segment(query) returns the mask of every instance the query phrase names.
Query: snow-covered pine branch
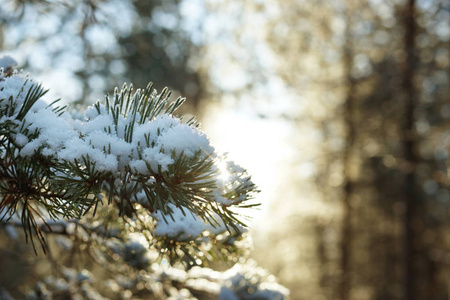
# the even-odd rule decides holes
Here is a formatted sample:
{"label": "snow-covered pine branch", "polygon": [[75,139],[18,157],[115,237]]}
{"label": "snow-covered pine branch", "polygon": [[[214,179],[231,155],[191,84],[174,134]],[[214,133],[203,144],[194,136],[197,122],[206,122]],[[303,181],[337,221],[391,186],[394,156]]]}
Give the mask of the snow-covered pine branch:
{"label": "snow-covered pine branch", "polygon": [[[101,203],[119,206],[119,214],[154,224],[151,235],[182,241],[195,239],[207,231],[217,234],[227,231],[237,235],[245,226],[234,211],[233,207],[250,207],[247,202],[257,191],[244,169],[218,155],[194,119],[186,120],[175,116],[174,112],[183,102],[182,97],[169,103],[170,93],[165,90],[158,94],[150,83],[145,89],[134,90],[132,86],[125,85],[106,98],[83,111],[66,111],[64,107],[49,105],[42,99],[46,92],[40,84],[21,72],[10,71],[16,61],[4,56],[0,61],[0,144],[0,221],[20,222],[31,240],[36,234],[45,250],[44,236],[41,229],[47,222],[62,219],[79,219],[88,213],[94,212]],[[221,174],[224,169],[228,172],[228,177]]]}

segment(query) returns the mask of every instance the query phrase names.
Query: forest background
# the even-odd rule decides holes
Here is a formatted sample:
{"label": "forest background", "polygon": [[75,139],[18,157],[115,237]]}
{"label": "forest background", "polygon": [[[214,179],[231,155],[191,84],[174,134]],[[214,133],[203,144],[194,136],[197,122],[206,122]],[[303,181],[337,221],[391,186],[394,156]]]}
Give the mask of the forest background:
{"label": "forest background", "polygon": [[214,144],[249,170],[262,192],[258,199],[265,204],[253,217],[254,260],[278,277],[281,283],[289,288],[293,299],[450,299],[450,193],[449,162],[450,140],[450,4],[443,0],[235,1],[184,0],[86,1],[14,1],[0,0],[0,51],[13,57],[48,87],[54,97],[73,103],[90,104],[126,81],[143,88],[151,80],[159,91],[166,86],[188,99],[184,113],[197,115]]}

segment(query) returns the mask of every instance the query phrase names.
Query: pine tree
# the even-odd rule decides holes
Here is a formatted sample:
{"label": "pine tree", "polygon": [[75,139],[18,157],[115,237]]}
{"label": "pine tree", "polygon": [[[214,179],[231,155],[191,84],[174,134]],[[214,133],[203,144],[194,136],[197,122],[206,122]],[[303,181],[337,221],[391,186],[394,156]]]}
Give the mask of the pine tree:
{"label": "pine tree", "polygon": [[[134,89],[132,85],[125,85],[88,108],[58,106],[58,101],[48,104],[43,99],[47,90],[28,75],[12,70],[15,62],[11,57],[0,57],[0,224],[16,244],[20,239],[16,228],[22,228],[26,239],[37,256],[41,248],[55,268],[52,276],[40,281],[30,291],[21,290],[19,295],[35,299],[64,299],[82,297],[87,299],[142,297],[148,299],[205,299],[218,295],[222,299],[245,299],[256,296],[260,299],[283,299],[287,294],[286,290],[275,283],[273,277],[250,261],[243,265],[238,263],[230,270],[220,273],[208,268],[214,261],[242,261],[248,249],[245,220],[238,212],[259,205],[250,201],[258,191],[246,170],[216,152],[194,118],[186,120],[174,114],[184,101],[183,97],[170,102],[170,93],[165,89],[159,94],[151,83],[145,89]],[[71,268],[64,264],[68,251],[83,252],[108,273],[104,283],[98,282],[89,267]],[[6,297],[7,291],[0,288],[0,295]]]}

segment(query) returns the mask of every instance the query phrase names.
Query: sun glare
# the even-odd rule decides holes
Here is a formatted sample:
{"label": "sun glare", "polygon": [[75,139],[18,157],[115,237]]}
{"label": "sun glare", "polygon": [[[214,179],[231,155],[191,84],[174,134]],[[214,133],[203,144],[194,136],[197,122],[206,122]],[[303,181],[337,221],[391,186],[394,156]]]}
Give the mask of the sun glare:
{"label": "sun glare", "polygon": [[[226,109],[218,106],[217,110],[211,109],[211,118],[204,120],[203,124],[207,131],[209,136],[219,153],[222,151],[228,151],[227,158],[248,170],[252,177],[252,181],[256,184],[261,191],[257,197],[257,202],[262,203],[261,210],[269,210],[269,201],[276,198],[278,183],[284,179],[283,174],[284,160],[290,156],[289,148],[285,142],[290,133],[289,129],[278,122],[271,122],[266,120],[262,120],[243,111]],[[228,172],[226,162],[219,162],[220,178],[225,182],[232,175]],[[249,215],[253,218],[251,223],[255,224],[262,215],[260,210],[247,210],[244,214]]]}
{"label": "sun glare", "polygon": [[221,160],[218,166],[219,172],[219,179],[224,183],[228,182],[230,178],[231,174],[229,173],[227,169],[227,165],[225,161]]}

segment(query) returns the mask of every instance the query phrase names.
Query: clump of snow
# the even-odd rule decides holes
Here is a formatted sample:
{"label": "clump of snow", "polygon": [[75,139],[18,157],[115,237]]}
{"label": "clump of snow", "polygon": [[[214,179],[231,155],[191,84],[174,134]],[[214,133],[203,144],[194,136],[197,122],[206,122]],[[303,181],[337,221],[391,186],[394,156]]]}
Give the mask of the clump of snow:
{"label": "clump of snow", "polygon": [[[128,168],[136,174],[147,175],[159,172],[159,168],[164,172],[168,171],[169,166],[175,163],[173,156],[183,154],[189,157],[193,157],[195,153],[200,151],[208,155],[213,155],[214,149],[209,143],[207,136],[199,131],[183,123],[178,119],[166,114],[157,117],[153,120],[143,124],[135,123],[131,139],[126,142],[125,137],[126,128],[133,121],[130,116],[120,116],[116,122],[108,111],[100,106],[100,114],[96,107],[92,106],[86,110],[84,121],[76,120],[72,122],[72,130],[77,132],[83,142],[72,140],[68,142],[58,155],[61,159],[70,160],[79,159],[82,154],[76,147],[82,147],[86,155],[95,160],[97,167],[101,167],[105,171],[114,171],[113,168],[122,171]],[[117,165],[110,164],[110,155],[114,155],[117,160]],[[104,155],[100,156],[98,151],[103,151]],[[101,162],[102,158],[109,160]],[[93,149],[88,151],[88,147]]]}
{"label": "clump of snow", "polygon": [[215,224],[214,219],[214,228],[210,223],[191,213],[186,208],[184,211],[172,204],[167,205],[172,212],[171,216],[163,216],[163,212],[157,211],[151,215],[158,220],[156,228],[154,232],[157,235],[172,238],[180,241],[192,239],[200,235],[205,231],[209,231],[216,234],[226,231],[225,225],[218,215],[215,221],[219,224]]}
{"label": "clump of snow", "polygon": [[[232,200],[227,198],[223,196],[224,191],[222,190],[214,190],[213,193],[213,195],[215,199],[215,201],[224,205],[230,205],[234,202]],[[220,184],[219,186],[221,186]]]}
{"label": "clump of snow", "polygon": [[171,204],[167,204],[172,212],[171,217],[163,216],[163,213],[160,211],[154,213],[153,215],[158,221],[157,226],[154,233],[159,236],[165,236],[171,238],[176,238],[179,240],[187,240],[193,237],[200,235],[206,228],[205,222],[196,216],[192,215],[189,211],[184,210],[184,214],[182,210]]}
{"label": "clump of snow", "polygon": [[209,144],[209,140],[205,135],[191,127],[185,124],[177,124],[177,126],[171,128],[164,134],[158,139],[158,144],[160,144],[164,150],[168,151],[173,151],[178,154],[181,154],[181,152],[188,157],[193,157],[199,149],[207,155],[211,155],[214,151],[214,148]]}
{"label": "clump of snow", "polygon": [[[14,116],[18,114],[28,92],[36,83],[30,79],[25,75],[21,73],[16,73],[12,76],[3,78],[0,78],[0,108],[4,109],[8,106],[11,111],[13,109],[15,110],[10,114]],[[8,101],[13,98],[13,103],[14,107],[9,107],[12,104]]]}
{"label": "clump of snow", "polygon": [[96,131],[85,136],[85,140],[95,149],[101,149],[108,154],[111,154],[115,156],[118,162],[118,169],[122,171],[124,167],[130,163],[131,157],[133,153],[133,145],[118,137],[104,132]]}
{"label": "clump of snow", "polygon": [[148,175],[148,169],[147,164],[145,160],[138,159],[130,162],[129,165],[132,171],[138,174]]}
{"label": "clump of snow", "polygon": [[252,259],[245,264],[236,264],[230,269],[223,273],[222,287],[217,299],[221,300],[236,299],[250,299],[273,300],[283,300],[287,298],[289,294],[289,290],[276,282],[275,277],[268,272],[268,271],[257,266],[256,262],[255,263]]}
{"label": "clump of snow", "polygon": [[206,291],[216,295],[221,300],[257,299],[262,300],[283,300],[288,299],[289,294],[289,290],[283,286],[277,283],[275,277],[266,270],[257,266],[256,261],[249,260],[244,263],[238,263],[224,272],[218,272],[209,268],[201,267],[193,267],[185,275],[186,279],[185,281],[186,285],[195,290]]}
{"label": "clump of snow", "polygon": [[[113,119],[111,115],[100,115],[93,118],[86,119],[88,120],[84,122],[77,122],[74,126],[77,130],[85,134],[87,134],[98,131],[103,132],[107,132],[109,128],[113,131],[110,133],[116,133],[115,128],[113,123]],[[89,113],[89,111],[86,112]]]}
{"label": "clump of snow", "polygon": [[147,148],[143,150],[143,154],[145,159],[149,164],[153,172],[157,172],[158,170],[158,166],[161,167],[162,172],[163,171],[167,171],[168,170],[168,166],[174,163],[174,160],[168,155],[162,152],[160,147],[159,145],[151,148]]}
{"label": "clump of snow", "polygon": [[[122,116],[115,122],[111,114],[107,113],[106,109],[101,109],[100,114],[94,106],[87,109],[83,120],[68,119],[69,115],[59,116],[50,108],[39,103],[33,107],[26,117],[24,126],[25,130],[19,138],[18,145],[22,147],[19,155],[30,156],[38,151],[47,156],[54,156],[62,160],[69,161],[79,160],[89,157],[99,171],[119,171],[130,170],[138,174],[147,175],[161,171],[166,172],[170,165],[174,164],[173,156],[183,154],[192,158],[196,152],[202,152],[206,155],[213,155],[214,150],[205,134],[183,123],[178,119],[166,114],[160,116],[144,124],[135,123],[132,138],[129,142],[125,140],[126,126],[130,126],[131,118]],[[31,87],[32,83],[22,76],[18,75],[6,79],[1,83],[4,87],[0,94],[2,98],[9,99],[11,96],[19,107],[26,97],[20,91]],[[25,137],[25,131],[29,133],[38,133],[36,137]],[[30,138],[27,142],[25,138]]]}
{"label": "clump of snow", "polygon": [[22,156],[31,156],[40,149],[45,156],[56,155],[57,151],[63,148],[66,142],[77,137],[76,132],[72,130],[71,124],[53,112],[50,108],[46,108],[35,111],[29,112],[24,121],[26,129],[30,132],[39,132],[38,137],[32,139],[21,149],[20,154]]}
{"label": "clump of snow", "polygon": [[29,142],[29,140],[27,136],[21,133],[17,133],[15,136],[15,140],[18,145],[23,147],[24,146]]}
{"label": "clump of snow", "polygon": [[82,139],[78,138],[73,138],[65,143],[64,148],[60,150],[57,154],[60,159],[68,161],[76,161],[74,160],[82,161],[83,158],[88,159],[94,163],[97,170],[102,171],[113,171],[117,170],[118,166],[118,162],[116,156],[111,154],[107,154],[102,150],[93,148],[88,142]]}

